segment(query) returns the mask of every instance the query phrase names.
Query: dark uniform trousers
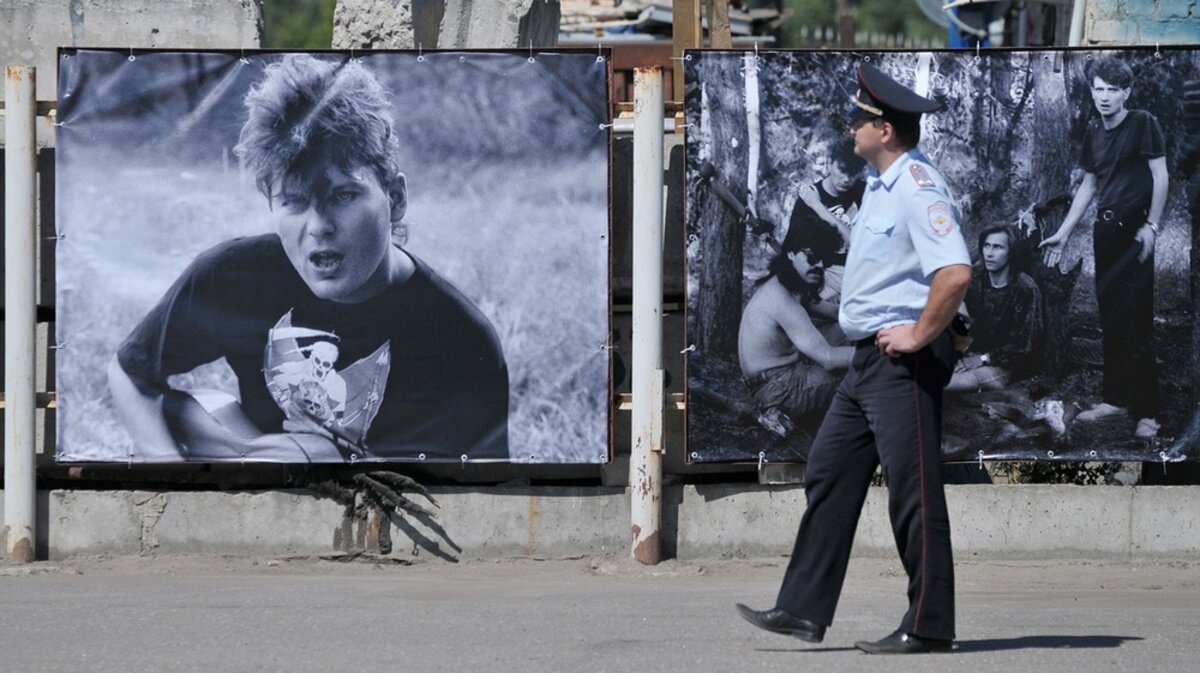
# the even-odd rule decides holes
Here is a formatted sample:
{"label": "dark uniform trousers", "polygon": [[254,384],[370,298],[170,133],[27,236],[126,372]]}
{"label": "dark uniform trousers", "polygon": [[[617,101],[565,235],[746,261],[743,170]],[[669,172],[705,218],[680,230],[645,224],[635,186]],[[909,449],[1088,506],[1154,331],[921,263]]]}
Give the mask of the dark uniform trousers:
{"label": "dark uniform trousers", "polygon": [[1099,211],[1093,230],[1096,290],[1102,336],[1103,366],[1102,392],[1104,401],[1117,406],[1128,407],[1133,418],[1155,417],[1158,405],[1156,360],[1153,343],[1154,279],[1154,254],[1143,261],[1137,261],[1142,247],[1136,240],[1137,231],[1146,223],[1146,211],[1141,208],[1128,208],[1125,212],[1103,209]]}
{"label": "dark uniform trousers", "polygon": [[857,344],[850,368],[840,385],[814,441],[806,471],[807,506],[775,607],[822,625],[831,625],[845,577],[851,548],[863,504],[876,466],[882,464],[889,495],[889,512],[897,547],[907,574],[909,607],[899,627],[907,633],[927,638],[954,639],[954,587],[950,529],[941,476],[940,452],[943,388],[949,380],[955,361],[952,338],[948,330],[919,352],[889,359],[868,339]]}

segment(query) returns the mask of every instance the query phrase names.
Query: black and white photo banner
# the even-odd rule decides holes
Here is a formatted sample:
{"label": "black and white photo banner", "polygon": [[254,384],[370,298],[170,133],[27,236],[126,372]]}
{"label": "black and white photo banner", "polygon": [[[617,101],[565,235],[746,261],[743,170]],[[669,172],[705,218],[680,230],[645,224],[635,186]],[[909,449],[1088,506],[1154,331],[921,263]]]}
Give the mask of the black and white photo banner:
{"label": "black and white photo banner", "polygon": [[[956,199],[974,273],[964,306],[972,321],[974,342],[960,359],[945,394],[943,459],[953,461],[1001,459],[1172,461],[1200,459],[1192,224],[1200,208],[1200,51],[1187,48],[967,52],[691,51],[686,62],[688,331],[687,451],[691,461],[802,461],[845,368],[848,343],[837,318],[849,237],[868,177],[849,135],[856,64],[871,63],[902,84],[942,104],[942,110],[923,116],[919,148],[946,179]],[[934,232],[949,213],[929,213]]]}
{"label": "black and white photo banner", "polygon": [[57,339],[58,461],[468,462],[594,463],[608,461],[608,131],[609,59],[595,51],[298,53],[71,50],[60,51],[57,144]]}

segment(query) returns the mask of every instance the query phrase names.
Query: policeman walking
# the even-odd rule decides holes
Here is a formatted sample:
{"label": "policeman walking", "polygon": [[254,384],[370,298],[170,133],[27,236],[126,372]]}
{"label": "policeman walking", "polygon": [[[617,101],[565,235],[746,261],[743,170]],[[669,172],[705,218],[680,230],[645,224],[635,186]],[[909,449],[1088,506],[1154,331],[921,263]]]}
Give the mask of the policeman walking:
{"label": "policeman walking", "polygon": [[839,315],[840,326],[855,346],[851,367],[840,384],[812,446],[806,473],[807,506],[774,609],[757,611],[738,603],[739,614],[760,628],[818,643],[831,623],[844,580],[856,526],[875,467],[881,463],[889,494],[889,513],[899,553],[908,576],[909,607],[895,632],[877,641],[856,643],[857,648],[872,654],[903,654],[950,651],[955,634],[953,565],[949,523],[941,477],[940,449],[943,391],[955,364],[955,340],[950,327],[970,283],[970,257],[959,226],[959,211],[942,176],[918,150],[921,114],[939,110],[942,104],[917,95],[868,63],[857,67],[859,89],[852,114],[854,149],[872,167],[863,201],[853,222]]}

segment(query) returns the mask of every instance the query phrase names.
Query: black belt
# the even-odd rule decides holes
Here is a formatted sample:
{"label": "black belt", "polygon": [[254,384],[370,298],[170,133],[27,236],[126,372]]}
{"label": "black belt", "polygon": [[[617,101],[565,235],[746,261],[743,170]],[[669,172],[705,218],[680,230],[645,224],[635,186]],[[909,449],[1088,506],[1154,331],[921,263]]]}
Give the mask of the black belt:
{"label": "black belt", "polygon": [[[855,348],[878,347],[877,339],[878,337],[878,332],[862,339],[855,340],[851,342]],[[950,331],[950,327],[943,331],[946,332]]]}
{"label": "black belt", "polygon": [[1124,225],[1123,219],[1130,218],[1134,218],[1144,220],[1148,213],[1145,209],[1137,210],[1130,210],[1126,211],[1109,209],[1102,209],[1097,211],[1097,219],[1104,222],[1112,222],[1115,220],[1119,227]]}
{"label": "black belt", "polygon": [[755,374],[750,376],[744,377],[744,381],[748,388],[752,390],[756,389],[765,383],[769,380],[767,373],[775,368],[773,368]]}
{"label": "black belt", "polygon": [[865,338],[853,341],[852,343],[856,348],[873,347],[877,346],[877,340],[878,334],[873,334]]}

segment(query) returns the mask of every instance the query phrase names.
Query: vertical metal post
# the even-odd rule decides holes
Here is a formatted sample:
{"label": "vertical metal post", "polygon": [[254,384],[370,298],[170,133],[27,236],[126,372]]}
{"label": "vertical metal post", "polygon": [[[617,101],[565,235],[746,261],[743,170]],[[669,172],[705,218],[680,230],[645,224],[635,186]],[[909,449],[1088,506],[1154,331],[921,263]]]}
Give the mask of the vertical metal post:
{"label": "vertical metal post", "polygon": [[36,172],[36,129],[35,68],[9,65],[6,69],[5,160],[5,299],[4,526],[5,553],[8,558],[20,562],[34,561],[35,473],[35,364],[36,288],[35,252]]}
{"label": "vertical metal post", "polygon": [[632,454],[630,464],[632,556],[643,564],[658,564],[661,555],[660,528],[662,496],[663,394],[662,344],[663,177],[664,116],[663,79],[661,67],[635,68],[633,176],[633,289],[631,386],[632,390]]}

